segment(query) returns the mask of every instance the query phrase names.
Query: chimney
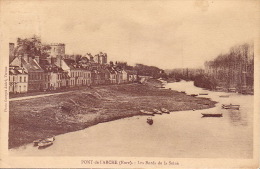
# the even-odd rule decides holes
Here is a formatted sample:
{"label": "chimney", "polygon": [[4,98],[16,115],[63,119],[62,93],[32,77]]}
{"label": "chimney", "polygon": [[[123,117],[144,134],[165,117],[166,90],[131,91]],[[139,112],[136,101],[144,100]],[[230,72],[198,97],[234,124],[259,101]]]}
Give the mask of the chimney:
{"label": "chimney", "polygon": [[9,64],[12,60],[13,62],[14,57],[15,59],[14,52],[14,43],[9,43]]}
{"label": "chimney", "polygon": [[51,57],[50,60],[50,62],[48,63],[55,64],[55,58]]}
{"label": "chimney", "polygon": [[22,66],[22,55],[18,55],[19,65],[21,68]]}
{"label": "chimney", "polygon": [[59,67],[61,67],[61,66],[62,62],[61,64],[62,60],[62,56],[60,55],[58,55],[55,62],[57,63],[55,64]]}

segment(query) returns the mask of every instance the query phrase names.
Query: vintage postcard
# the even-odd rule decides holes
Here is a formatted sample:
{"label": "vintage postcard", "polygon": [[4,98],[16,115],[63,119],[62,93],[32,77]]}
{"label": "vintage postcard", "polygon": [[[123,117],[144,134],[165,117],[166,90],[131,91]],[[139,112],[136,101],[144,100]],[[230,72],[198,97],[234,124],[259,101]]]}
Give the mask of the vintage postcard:
{"label": "vintage postcard", "polygon": [[259,168],[259,80],[260,1],[256,0],[134,0],[54,0],[38,1],[26,0],[0,0],[0,10],[1,102],[0,168],[7,168],[253,168]]}

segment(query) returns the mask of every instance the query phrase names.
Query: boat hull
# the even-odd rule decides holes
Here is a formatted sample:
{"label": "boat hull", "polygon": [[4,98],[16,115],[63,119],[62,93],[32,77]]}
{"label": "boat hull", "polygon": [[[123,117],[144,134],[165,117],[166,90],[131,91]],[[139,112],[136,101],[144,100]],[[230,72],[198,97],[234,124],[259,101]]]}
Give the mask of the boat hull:
{"label": "boat hull", "polygon": [[43,142],[43,139],[39,139],[34,141],[33,140],[33,145],[35,146],[39,146],[38,145],[42,140]]}
{"label": "boat hull", "polygon": [[205,117],[222,117],[224,115],[220,114],[206,114],[202,113],[202,116]]}
{"label": "boat hull", "polygon": [[227,105],[223,104],[222,107],[222,108],[227,109],[232,109],[239,110],[240,106],[241,105]]}
{"label": "boat hull", "polygon": [[38,144],[38,148],[41,149],[51,146],[53,143],[53,141],[43,141],[39,143]]}
{"label": "boat hull", "polygon": [[191,96],[195,97],[199,95],[195,94],[191,94],[190,96]]}
{"label": "boat hull", "polygon": [[162,108],[161,111],[163,113],[169,114],[170,112],[170,111],[164,108]]}
{"label": "boat hull", "polygon": [[228,98],[230,96],[228,95],[221,95],[218,97]]}
{"label": "boat hull", "polygon": [[154,114],[161,114],[163,113],[159,110],[155,109],[153,110]]}
{"label": "boat hull", "polygon": [[145,110],[140,110],[141,114],[144,115],[154,116],[154,113],[153,112],[143,111]]}

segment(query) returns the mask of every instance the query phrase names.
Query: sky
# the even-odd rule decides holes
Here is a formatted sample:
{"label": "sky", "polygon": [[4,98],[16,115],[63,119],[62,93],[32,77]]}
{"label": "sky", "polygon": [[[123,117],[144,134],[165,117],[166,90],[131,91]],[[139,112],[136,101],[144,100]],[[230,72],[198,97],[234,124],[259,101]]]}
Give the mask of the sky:
{"label": "sky", "polygon": [[257,27],[256,19],[258,15],[259,3],[255,0],[169,0],[161,1],[153,0],[149,1],[143,0],[101,0],[91,1],[76,0],[34,1],[30,0],[10,1],[2,1],[2,9],[4,22],[10,42],[16,43],[16,37],[29,37],[35,34],[41,37],[43,43],[66,43],[66,54],[83,54],[90,53],[95,54],[102,51],[108,53],[108,60],[117,61],[125,61],[131,65],[138,63],[154,66],[165,69],[188,67],[192,68],[203,67],[204,61],[214,59],[218,54],[228,52],[229,48],[235,45],[247,42],[252,41],[256,35]]}

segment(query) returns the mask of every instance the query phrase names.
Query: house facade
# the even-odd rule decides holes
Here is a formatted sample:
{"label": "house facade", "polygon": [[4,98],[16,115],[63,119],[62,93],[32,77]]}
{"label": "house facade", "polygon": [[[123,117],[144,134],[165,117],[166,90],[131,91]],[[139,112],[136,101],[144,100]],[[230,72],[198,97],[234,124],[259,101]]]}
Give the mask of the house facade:
{"label": "house facade", "polygon": [[128,83],[128,73],[123,69],[121,70],[122,76],[122,83]]}
{"label": "house facade", "polygon": [[137,82],[138,78],[137,77],[137,72],[133,70],[126,70],[127,72],[127,76],[128,82]]}
{"label": "house facade", "polygon": [[43,90],[44,82],[44,70],[40,67],[39,62],[39,60],[36,56],[34,59],[31,57],[25,56],[21,56],[21,55],[17,57],[10,63],[10,67],[15,66],[21,67],[25,69],[26,72],[28,72],[28,92],[33,91],[39,91]]}
{"label": "house facade", "polygon": [[24,68],[16,66],[10,66],[9,69],[9,92],[12,93],[26,93],[28,90],[28,74],[25,70]]}

